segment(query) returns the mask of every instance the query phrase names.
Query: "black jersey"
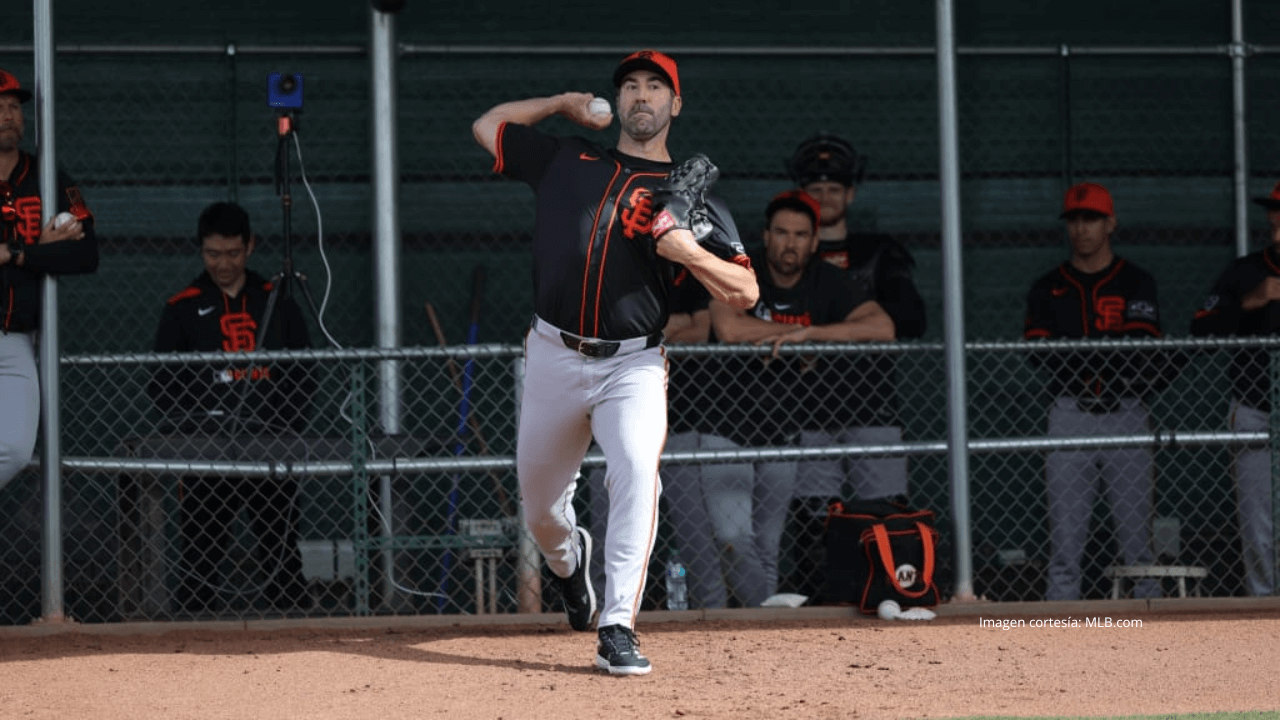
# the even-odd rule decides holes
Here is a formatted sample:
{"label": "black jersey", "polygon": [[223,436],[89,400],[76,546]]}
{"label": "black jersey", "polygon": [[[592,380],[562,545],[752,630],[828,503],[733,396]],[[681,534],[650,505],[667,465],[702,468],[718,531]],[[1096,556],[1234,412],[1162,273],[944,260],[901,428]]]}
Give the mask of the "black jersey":
{"label": "black jersey", "polygon": [[850,233],[845,239],[832,241],[826,240],[820,241],[818,255],[827,262],[848,272],[854,283],[855,295],[859,303],[864,300],[875,300],[894,321],[896,339],[920,338],[926,330],[926,318],[924,301],[913,281],[914,260],[909,251],[889,235],[881,233]]}
{"label": "black jersey", "polygon": [[[854,286],[855,306],[866,300],[875,300],[894,322],[895,339],[920,338],[926,330],[925,303],[913,280],[914,260],[908,250],[890,236],[882,233],[850,233],[842,240],[822,240],[817,253],[825,261],[848,272]],[[896,357],[881,353],[859,353],[832,361],[840,369],[832,371],[836,382],[831,391],[846,400],[838,410],[837,420],[844,425],[873,426],[893,426],[901,424],[896,386]]]}
{"label": "black jersey", "polygon": [[[1100,272],[1085,274],[1066,262],[1035,281],[1028,295],[1024,331],[1025,339],[1056,338],[1157,338],[1162,336],[1155,281],[1149,273],[1118,256]],[[1059,352],[1033,352],[1030,359],[1052,372],[1051,393],[1104,403],[1098,407],[1113,408],[1117,398],[1138,397],[1165,386],[1176,372],[1177,357],[1164,351],[1074,350]]]}
{"label": "black jersey", "polygon": [[20,150],[18,161],[9,177],[0,182],[0,204],[4,210],[0,225],[0,243],[18,242],[23,245],[23,264],[17,267],[11,262],[0,267],[0,332],[29,332],[38,329],[40,302],[40,279],[43,274],[69,274],[92,273],[98,268],[99,256],[93,218],[74,182],[63,171],[57,174],[57,212],[70,211],[82,224],[85,238],[53,243],[37,244],[42,231],[43,210],[41,201],[38,164],[33,156]]}
{"label": "black jersey", "polygon": [[[1280,258],[1276,247],[1272,246],[1234,260],[1216,280],[1202,308],[1195,313],[1190,329],[1194,336],[1264,336],[1280,334],[1280,302],[1273,301],[1258,309],[1247,311],[1242,308],[1243,297],[1269,277],[1280,276]],[[1267,350],[1250,348],[1233,351],[1230,372],[1235,397],[1250,406],[1269,412],[1271,408],[1270,356]]]}
{"label": "black jersey", "polygon": [[[744,428],[732,430],[731,438],[752,445],[792,444],[796,432],[802,429],[837,429],[839,411],[847,399],[831,389],[839,383],[839,366],[833,362],[835,354],[811,355],[786,354],[765,362],[762,356],[735,356],[724,384],[725,401],[739,403],[746,411],[725,413],[726,417],[744,416]],[[749,314],[766,321],[803,326],[827,325],[843,321],[856,305],[852,282],[847,274],[815,257],[806,268],[799,281],[792,288],[780,288],[773,284],[762,253],[752,254],[753,265],[762,269],[756,273],[761,297]]]}
{"label": "black jersey", "polygon": [[[712,357],[686,355],[669,358],[668,399],[668,428],[671,433],[691,431],[715,431],[713,413],[721,394],[720,389],[715,386],[717,359]],[[711,294],[688,272],[678,274],[670,295],[670,313],[694,313],[708,309]]]}
{"label": "black jersey", "polygon": [[[306,413],[314,383],[308,370],[309,363],[278,363],[254,366],[229,358],[227,362],[204,365],[161,365],[148,388],[155,406],[183,431],[233,425],[203,422],[210,418],[253,418],[258,424],[238,427],[266,430],[303,429],[307,423]],[[251,352],[255,350],[302,349],[312,346],[301,310],[290,296],[280,295],[262,347],[257,347],[257,333],[265,315],[272,284],[253,271],[247,271],[244,287],[236,297],[229,297],[213,282],[206,270],[190,286],[168,299],[158,326],[154,348],[155,352]]]}
{"label": "black jersey", "polygon": [[[555,326],[585,337],[617,340],[650,335],[664,328],[669,312],[668,290],[675,275],[674,264],[657,255],[650,233],[654,217],[652,191],[674,168],[674,164],[647,160],[604,148],[579,137],[554,137],[528,126],[505,122],[498,131],[495,171],[528,183],[536,193],[536,216],[533,243],[533,278],[536,315]],[[710,198],[707,210],[715,229],[703,246],[722,259],[745,263],[745,255],[733,220],[722,200]]]}

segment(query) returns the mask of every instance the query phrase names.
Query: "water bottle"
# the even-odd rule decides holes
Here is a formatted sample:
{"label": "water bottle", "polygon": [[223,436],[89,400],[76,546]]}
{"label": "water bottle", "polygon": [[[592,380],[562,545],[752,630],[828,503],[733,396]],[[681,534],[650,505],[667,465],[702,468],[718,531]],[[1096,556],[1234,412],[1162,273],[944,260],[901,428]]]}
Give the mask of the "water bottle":
{"label": "water bottle", "polygon": [[687,587],[687,570],[679,558],[677,549],[673,548],[666,565],[666,576],[667,610],[688,610]]}

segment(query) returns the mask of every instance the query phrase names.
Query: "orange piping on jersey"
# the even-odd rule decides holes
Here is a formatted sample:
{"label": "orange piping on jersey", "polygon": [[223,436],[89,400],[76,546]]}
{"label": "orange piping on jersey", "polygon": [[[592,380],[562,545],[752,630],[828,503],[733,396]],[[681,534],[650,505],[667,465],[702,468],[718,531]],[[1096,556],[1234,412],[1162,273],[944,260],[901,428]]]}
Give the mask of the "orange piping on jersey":
{"label": "orange piping on jersey", "polygon": [[578,334],[585,337],[585,309],[587,304],[588,290],[588,284],[590,277],[591,258],[596,234],[599,224],[600,214],[613,186],[621,172],[621,164],[615,161],[614,173],[601,197],[600,202],[595,212],[589,238],[582,282],[582,296],[580,301]]}
{"label": "orange piping on jersey", "polygon": [[14,307],[14,289],[11,285],[8,289],[8,305],[5,316],[4,325],[5,332],[7,332],[10,326],[12,316]]}
{"label": "orange piping on jersey", "polygon": [[22,154],[22,158],[23,162],[15,180],[13,181],[12,185],[15,189],[23,182],[30,170],[32,163],[25,154]]}
{"label": "orange piping on jersey", "polygon": [[601,252],[601,263],[598,272],[599,280],[595,299],[594,308],[593,336],[598,337],[599,333],[600,300],[602,292],[605,265],[607,261],[609,243],[614,225],[619,209],[619,200],[626,193],[626,189],[635,178],[642,177],[666,177],[667,173],[649,173],[637,172],[628,178],[614,203],[606,230],[605,240]]}
{"label": "orange piping on jersey", "polygon": [[735,255],[731,260],[732,262],[750,270],[752,269],[752,264],[748,255],[744,254]]}
{"label": "orange piping on jersey", "polygon": [[499,126],[495,138],[496,143],[495,150],[495,161],[491,172],[498,174],[504,173],[505,165],[502,141],[507,124],[504,120]]}
{"label": "orange piping on jersey", "polygon": [[[661,453],[665,447],[667,436],[664,431],[664,436],[658,452],[659,459],[654,460],[655,471],[653,477],[653,509],[650,520],[650,528],[646,545],[648,549],[644,564],[645,569],[649,566],[655,541],[661,485],[659,467]],[[642,600],[647,582],[647,572],[642,574],[637,593],[633,599],[630,626],[634,628],[636,619]],[[659,345],[659,351],[663,357],[664,369],[664,379],[663,386],[664,398],[663,407],[667,402],[667,387],[669,375],[669,359],[667,355],[665,346]]]}
{"label": "orange piping on jersey", "polygon": [[1117,261],[1111,271],[1094,285],[1092,293],[1092,299],[1095,307],[1098,307],[1099,292],[1105,285],[1115,278],[1121,268],[1125,265],[1125,261],[1122,259]]}
{"label": "orange piping on jersey", "polygon": [[1051,338],[1051,333],[1047,329],[1039,328],[1035,328],[1024,331],[1024,339],[1047,338]]}
{"label": "orange piping on jersey", "polygon": [[1197,320],[1206,317],[1217,314],[1219,312],[1217,308],[1210,310],[1206,310],[1202,309],[1195,312],[1193,318]]}
{"label": "orange piping on jersey", "polygon": [[1148,332],[1156,338],[1162,337],[1161,330],[1152,323],[1144,321],[1133,321],[1125,323],[1122,327],[1122,331],[1141,330]]}
{"label": "orange piping on jersey", "polygon": [[1080,300],[1081,317],[1083,330],[1083,336],[1089,336],[1089,330],[1087,300],[1087,295],[1084,290],[1083,285],[1072,277],[1066,270],[1066,263],[1059,267],[1060,274],[1077,289]]}
{"label": "orange piping on jersey", "polygon": [[187,288],[171,297],[167,300],[167,304],[173,305],[185,299],[197,297],[201,294],[201,289],[193,286]]}
{"label": "orange piping on jersey", "polygon": [[1269,253],[1265,250],[1261,253],[1265,263],[1272,272],[1273,274],[1280,275],[1280,266],[1277,266],[1271,258]]}

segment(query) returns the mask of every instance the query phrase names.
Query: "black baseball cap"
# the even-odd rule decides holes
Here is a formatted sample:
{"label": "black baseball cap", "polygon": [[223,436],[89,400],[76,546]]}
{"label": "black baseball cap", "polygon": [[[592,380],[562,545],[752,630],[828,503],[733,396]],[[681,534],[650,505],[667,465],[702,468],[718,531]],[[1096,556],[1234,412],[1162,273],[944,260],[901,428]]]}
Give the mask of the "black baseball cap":
{"label": "black baseball cap", "polygon": [[613,75],[613,82],[616,87],[620,87],[623,80],[628,73],[638,69],[649,70],[664,78],[671,87],[675,96],[681,95],[677,64],[673,59],[665,54],[655,50],[642,50],[629,55],[621,61]]}
{"label": "black baseball cap", "polygon": [[1268,196],[1252,198],[1254,202],[1264,207],[1269,211],[1274,210],[1280,210],[1280,183],[1277,183],[1273,188]]}
{"label": "black baseball cap", "polygon": [[820,133],[800,143],[787,165],[788,171],[793,181],[801,187],[820,181],[834,181],[846,186],[853,186],[861,183],[865,167],[866,157],[859,154],[850,142],[833,135]]}
{"label": "black baseball cap", "polygon": [[22,88],[17,78],[12,74],[0,68],[0,94],[12,94],[16,96],[20,103],[24,103],[31,99],[32,93],[28,90]]}

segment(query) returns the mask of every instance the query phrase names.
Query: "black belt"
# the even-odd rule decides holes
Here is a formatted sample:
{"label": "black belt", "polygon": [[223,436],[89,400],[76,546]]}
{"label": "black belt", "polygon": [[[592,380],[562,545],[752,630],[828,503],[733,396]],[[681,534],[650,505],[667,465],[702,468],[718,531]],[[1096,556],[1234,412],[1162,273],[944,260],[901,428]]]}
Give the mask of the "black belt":
{"label": "black belt", "polygon": [[[566,347],[586,357],[599,358],[608,358],[614,356],[620,349],[622,342],[581,337],[562,331],[559,334]],[[663,337],[662,332],[658,331],[647,336],[644,348],[648,349],[659,345]]]}

